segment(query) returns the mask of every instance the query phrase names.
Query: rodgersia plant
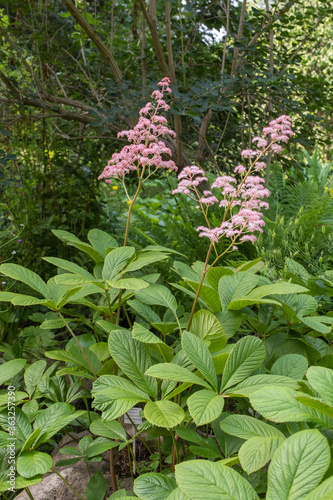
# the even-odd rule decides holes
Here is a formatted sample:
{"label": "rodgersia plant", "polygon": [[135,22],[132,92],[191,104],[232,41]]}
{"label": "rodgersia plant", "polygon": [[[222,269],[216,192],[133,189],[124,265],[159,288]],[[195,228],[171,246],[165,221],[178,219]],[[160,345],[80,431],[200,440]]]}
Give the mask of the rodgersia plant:
{"label": "rodgersia plant", "polygon": [[[290,117],[283,115],[270,122],[269,126],[263,129],[263,137],[253,137],[253,143],[257,143],[257,150],[248,149],[241,152],[243,159],[249,163],[247,167],[243,165],[236,166],[234,170],[235,176],[226,175],[217,177],[211,185],[211,189],[206,190],[201,194],[199,186],[203,181],[208,181],[204,171],[195,165],[186,168],[178,175],[179,183],[173,194],[185,194],[198,203],[197,208],[201,210],[208,226],[198,226],[199,237],[207,237],[210,242],[200,283],[196,294],[187,328],[189,329],[204,278],[208,270],[224,255],[229,251],[237,249],[236,243],[240,244],[247,241],[256,242],[257,236],[253,233],[258,232],[262,233],[264,224],[262,209],[269,209],[269,204],[263,200],[269,196],[269,190],[264,186],[265,182],[263,177],[252,174],[259,173],[265,169],[266,164],[263,160],[266,154],[271,152],[279,154],[282,150],[281,142],[287,143],[293,135],[291,128]],[[228,238],[230,243],[221,255],[217,255],[212,265],[208,267],[209,257],[214,246],[223,237]],[[221,222],[219,226],[211,227],[208,217],[209,208],[217,203],[222,210]]]}
{"label": "rodgersia plant", "polygon": [[[171,159],[166,160],[162,157],[166,155],[171,156],[171,151],[160,138],[167,135],[176,136],[175,132],[167,127],[167,119],[159,114],[162,111],[168,111],[170,107],[164,100],[164,93],[171,93],[169,78],[164,78],[158,84],[162,90],[155,90],[152,94],[152,102],[148,102],[139,112],[140,116],[138,123],[130,130],[125,130],[118,133],[118,137],[127,137],[130,144],[123,147],[120,153],[114,153],[104,170],[98,179],[105,179],[107,183],[110,183],[110,178],[118,179],[122,184],[129,202],[129,209],[125,234],[124,245],[127,245],[130,220],[132,208],[144,182],[159,169],[173,170],[177,171],[177,166]],[[126,187],[125,180],[125,176],[132,171],[136,171],[138,176],[138,184],[137,189],[133,197],[131,198]]]}

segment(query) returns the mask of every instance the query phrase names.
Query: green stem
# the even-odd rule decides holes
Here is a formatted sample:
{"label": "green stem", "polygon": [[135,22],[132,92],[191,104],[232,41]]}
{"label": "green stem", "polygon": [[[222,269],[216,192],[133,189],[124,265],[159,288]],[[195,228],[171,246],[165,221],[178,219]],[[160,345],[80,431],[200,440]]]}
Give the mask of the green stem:
{"label": "green stem", "polygon": [[85,500],[83,496],[67,481],[57,470],[52,467],[51,470],[59,476],[72,491],[82,500]]}
{"label": "green stem", "polygon": [[29,488],[30,487],[26,487],[24,488],[27,494],[30,499],[30,500],[34,500],[34,498]]}
{"label": "green stem", "polygon": [[110,299],[108,291],[110,289],[106,288],[105,289],[106,298],[109,310],[110,320],[113,325],[113,315],[111,305]]}
{"label": "green stem", "polygon": [[211,242],[207,254],[203,270],[199,284],[194,301],[192,307],[190,316],[186,329],[188,332],[191,325],[196,306],[201,288],[204,280],[209,259],[213,246],[213,242]]}
{"label": "green stem", "polygon": [[97,374],[94,369],[91,362],[88,357],[79,341],[78,340],[76,336],[68,324],[65,319],[62,315],[60,311],[58,311],[58,314],[65,324],[68,330],[74,339],[78,346],[81,351],[81,352],[89,365],[90,368],[92,372],[96,378],[97,380]]}

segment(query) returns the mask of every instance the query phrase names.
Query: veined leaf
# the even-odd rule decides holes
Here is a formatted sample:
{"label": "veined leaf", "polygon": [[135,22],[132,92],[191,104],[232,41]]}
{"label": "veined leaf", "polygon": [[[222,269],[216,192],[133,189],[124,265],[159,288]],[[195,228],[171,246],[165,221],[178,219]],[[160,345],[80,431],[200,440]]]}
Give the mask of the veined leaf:
{"label": "veined leaf", "polygon": [[193,500],[215,500],[219,499],[228,500],[259,500],[258,495],[248,481],[235,471],[227,466],[205,460],[190,460],[177,465],[175,473],[177,483],[181,491],[187,495]]}
{"label": "veined leaf", "polygon": [[126,330],[113,330],[109,336],[109,350],[114,360],[121,369],[137,386],[155,398],[157,397],[157,382],[149,377],[146,376],[145,373],[151,365],[151,359],[148,350],[144,344],[132,338],[131,333]]}
{"label": "veined leaf", "polygon": [[257,285],[259,281],[259,277],[254,274],[250,272],[242,272],[240,273],[235,273],[230,276],[224,276],[220,279],[218,287],[219,294],[221,299],[222,311],[226,311],[230,303],[241,297],[243,297],[249,292]]}
{"label": "veined leaf", "polygon": [[222,420],[221,419],[220,426],[223,431],[227,433],[243,439],[250,439],[254,437],[278,437],[282,438],[284,437],[283,433],[271,425],[250,416],[244,415],[235,415],[237,414],[228,416]]}
{"label": "veined leaf", "polygon": [[203,376],[212,386],[217,393],[217,378],[214,366],[211,355],[207,347],[201,339],[191,333],[184,331],[182,338],[182,346],[187,356]]}
{"label": "veined leaf", "polygon": [[303,356],[298,354],[287,354],[277,359],[277,360],[273,365],[271,369],[271,373],[277,375],[282,375],[293,378],[297,380],[301,380],[304,376],[308,367],[308,363],[307,359]]}
{"label": "veined leaf", "polygon": [[167,380],[181,382],[189,382],[192,384],[196,384],[211,389],[210,385],[189,370],[185,368],[174,363],[160,363],[152,366],[146,371],[146,375],[164,380]]}
{"label": "veined leaf", "polygon": [[127,441],[127,436],[125,431],[123,427],[117,420],[109,421],[105,422],[98,418],[91,423],[90,427],[90,431],[94,434],[111,439],[119,439],[123,441]]}
{"label": "veined leaf", "polygon": [[48,472],[51,468],[53,464],[52,457],[48,454],[34,450],[29,451],[23,451],[20,455],[17,460],[17,470],[20,475],[26,478],[31,478],[39,474],[44,474]]}
{"label": "veined leaf", "polygon": [[179,425],[183,421],[185,417],[185,413],[183,409],[178,405],[170,401],[161,400],[163,401],[156,401],[154,402],[150,401],[145,405],[144,412],[145,418],[152,424],[158,427],[171,428]]}
{"label": "veined leaf", "polygon": [[285,437],[270,436],[272,437],[253,437],[246,441],[241,447],[238,454],[241,465],[244,470],[248,475],[258,470],[266,465],[271,460],[274,453],[284,441]]}
{"label": "veined leaf", "polygon": [[102,274],[103,279],[111,281],[117,279],[120,275],[123,269],[130,258],[134,255],[135,251],[134,247],[118,247],[107,254],[105,258]]}
{"label": "veined leaf", "polygon": [[96,471],[90,479],[88,483],[85,495],[86,500],[104,500],[106,493],[107,488],[106,481],[101,471]]}
{"label": "veined leaf", "polygon": [[280,375],[258,374],[260,375],[254,375],[247,378],[240,383],[226,390],[225,393],[231,395],[240,395],[244,397],[248,397],[250,395],[254,392],[264,387],[272,386],[285,387],[290,388],[295,390],[299,388],[296,380]]}
{"label": "veined leaf", "polygon": [[158,305],[163,306],[168,308],[176,315],[177,308],[178,306],[175,298],[168,288],[162,285],[157,284],[153,284],[143,291],[136,292],[136,298],[145,304],[150,305]]}
{"label": "veined leaf", "polygon": [[0,385],[2,385],[7,381],[9,381],[23,369],[26,363],[26,359],[22,359],[18,358],[19,359],[14,359],[6,362],[0,365]]}
{"label": "veined leaf", "polygon": [[240,382],[250,375],[253,371],[261,365],[265,359],[266,353],[265,347],[263,343],[259,338],[251,336],[247,336],[238,341],[229,356],[225,368],[222,379],[221,392],[226,389]]}
{"label": "veined leaf", "polygon": [[125,270],[126,272],[130,272],[138,270],[142,268],[155,262],[156,262],[169,258],[169,256],[164,254],[160,252],[145,252],[137,256],[137,258],[130,262],[127,266]]}
{"label": "veined leaf", "polygon": [[321,412],[305,406],[295,399],[296,397],[301,396],[301,394],[289,388],[275,387],[268,387],[266,388],[262,388],[250,395],[250,401],[255,410],[259,412],[263,417],[276,422],[315,422],[324,426],[333,427],[333,419],[331,419]]}
{"label": "veined leaf", "polygon": [[49,298],[47,286],[45,282],[41,279],[39,275],[19,265],[15,264],[7,263],[0,265],[0,273],[11,278],[22,282],[26,284],[33,289],[37,291],[46,298]]}
{"label": "veined leaf", "polygon": [[307,378],[311,385],[320,395],[324,399],[330,404],[333,405],[333,371],[328,368],[317,366],[313,366],[308,369],[307,374]]}
{"label": "veined leaf", "polygon": [[105,257],[108,249],[118,247],[118,243],[112,236],[105,232],[99,229],[95,228],[88,232],[87,237],[94,249],[99,252],[102,257]]}
{"label": "veined leaf", "polygon": [[331,476],[322,483],[316,488],[309,493],[306,497],[303,498],[303,500],[332,500],[333,496],[333,477]]}
{"label": "veined leaf", "polygon": [[135,322],[133,326],[132,333],[133,338],[143,343],[147,344],[149,348],[160,354],[166,362],[170,362],[174,356],[174,352],[172,348],[166,344],[158,337],[140,324]]}
{"label": "veined leaf", "polygon": [[190,414],[197,426],[207,424],[217,419],[221,414],[223,410],[224,404],[224,398],[220,395],[208,390],[204,389],[196,392],[188,398],[187,403],[189,410]]}
{"label": "veined leaf", "polygon": [[200,310],[194,314],[193,317],[190,329],[190,332],[197,336],[198,338],[208,340],[210,341],[210,351],[212,351],[224,348],[227,342],[227,337],[221,324],[221,323],[213,313],[207,310]]}
{"label": "veined leaf", "polygon": [[295,500],[302,499],[318,485],[322,479],[330,463],[330,450],[326,438],[317,430],[310,429],[298,432],[285,440],[275,453],[268,470],[268,486],[266,500]]}
{"label": "veined leaf", "polygon": [[107,281],[108,286],[112,288],[121,289],[128,289],[136,291],[139,290],[146,288],[150,285],[148,283],[142,279],[132,278],[123,278],[125,279],[121,279],[112,281]]}
{"label": "veined leaf", "polygon": [[299,402],[308,407],[318,411],[328,416],[333,420],[333,406],[332,406],[321,400],[316,398],[313,398],[309,396],[303,396],[305,395],[301,396],[297,396],[296,398]]}
{"label": "veined leaf", "polygon": [[165,475],[160,474],[151,472],[151,473],[144,474],[135,479],[133,488],[135,493],[143,500],[166,500],[170,494],[177,486],[174,480],[169,477]]}
{"label": "veined leaf", "polygon": [[138,300],[135,299],[127,301],[127,303],[136,313],[146,321],[150,323],[150,324],[160,322],[160,318],[157,313],[154,312],[148,305],[144,304]]}
{"label": "veined leaf", "polygon": [[70,261],[55,257],[43,257],[43,261],[44,260],[56,266],[61,269],[68,271],[75,274],[84,276],[90,279],[91,280],[95,280],[94,276],[85,269],[78,265]]}

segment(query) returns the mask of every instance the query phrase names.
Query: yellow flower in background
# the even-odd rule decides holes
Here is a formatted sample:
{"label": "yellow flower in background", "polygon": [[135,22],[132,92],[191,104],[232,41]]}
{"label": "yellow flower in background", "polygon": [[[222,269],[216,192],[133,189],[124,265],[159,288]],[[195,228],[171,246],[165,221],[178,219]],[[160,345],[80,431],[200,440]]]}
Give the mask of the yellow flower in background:
{"label": "yellow flower in background", "polygon": [[112,188],[115,192],[118,188],[118,186],[112,186]]}
{"label": "yellow flower in background", "polygon": [[127,203],[129,206],[131,202],[128,200],[127,199]]}

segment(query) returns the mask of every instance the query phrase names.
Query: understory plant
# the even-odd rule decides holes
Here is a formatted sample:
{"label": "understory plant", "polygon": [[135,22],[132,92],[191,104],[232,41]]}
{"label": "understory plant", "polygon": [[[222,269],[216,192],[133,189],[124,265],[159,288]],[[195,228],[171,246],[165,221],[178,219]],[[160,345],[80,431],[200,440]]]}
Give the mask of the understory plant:
{"label": "understory plant", "polygon": [[[113,491],[110,500],[134,497],[144,500],[289,499],[329,499],[333,493],[331,459],[333,416],[331,331],[333,319],[329,306],[333,292],[333,271],[315,277],[289,258],[282,279],[272,280],[260,259],[229,265],[220,264],[222,258],[245,241],[255,242],[264,225],[262,209],[268,209],[268,192],[262,176],[266,155],[279,152],[293,134],[289,117],[283,116],[274,120],[263,131],[264,137],[255,137],[256,149],[242,151],[243,165],[235,166],[234,175],[217,177],[209,186],[205,172],[195,165],[184,168],[178,176],[179,183],[175,192],[191,197],[202,214],[203,224],[197,228],[198,236],[208,240],[205,261],[187,264],[177,251],[153,244],[139,250],[129,244],[132,211],[143,184],[158,169],[177,170],[162,136],[173,133],[160,111],[169,109],[163,94],[172,92],[165,77],[150,102],[141,110],[138,124],[131,130],[122,132],[129,142],[120,153],[115,153],[101,175],[107,182],[112,178],[122,183],[129,206],[124,238],[120,246],[114,237],[98,229],[88,232],[88,243],[65,231],[53,230],[54,235],[89,258],[90,265],[84,266],[56,257],[45,257],[46,261],[57,267],[57,274],[46,282],[28,269],[9,263],[0,266],[0,272],[10,279],[21,281],[32,289],[31,296],[2,290],[0,300],[15,305],[39,308],[31,317],[41,331],[56,333],[59,348],[45,350],[46,361],[23,348],[18,358],[8,344],[4,348],[6,363],[0,366],[0,381],[14,388],[20,425],[13,429],[8,424],[7,393],[0,393],[2,439],[0,489],[7,490],[8,463],[6,447],[14,432],[17,461],[16,488],[25,488],[31,498],[30,486],[41,481],[43,475],[51,470],[62,477],[56,468],[83,460],[89,472],[89,462],[102,460],[108,450]],[[76,447],[63,447],[60,453],[73,456],[54,464],[45,448],[46,440],[78,428],[89,431]],[[134,493],[119,489],[115,466],[115,454],[126,447],[134,484]],[[85,496],[87,500],[104,500],[106,493],[106,479],[98,471],[90,479]],[[151,456],[150,472],[143,472],[132,446],[134,440],[140,440]],[[171,260],[173,273],[181,280],[161,285],[158,266]],[[133,192],[126,182],[132,170],[138,178]],[[220,207],[220,220],[210,217],[209,209]],[[141,423],[135,423],[131,417],[134,406],[140,413]],[[124,415],[133,423],[134,436],[124,424]],[[70,486],[77,497],[83,496]],[[222,239],[227,242],[220,252]]]}

